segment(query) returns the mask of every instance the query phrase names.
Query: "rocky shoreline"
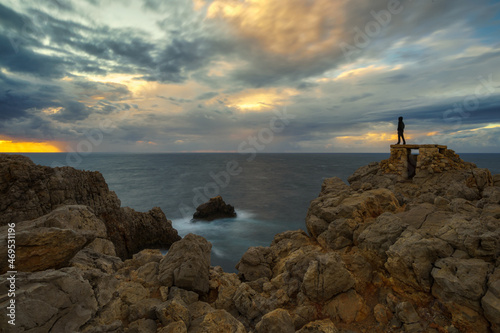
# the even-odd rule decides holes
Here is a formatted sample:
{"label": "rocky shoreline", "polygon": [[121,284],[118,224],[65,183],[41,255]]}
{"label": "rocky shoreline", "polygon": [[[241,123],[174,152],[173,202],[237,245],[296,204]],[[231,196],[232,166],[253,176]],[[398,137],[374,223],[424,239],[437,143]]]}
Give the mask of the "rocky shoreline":
{"label": "rocky shoreline", "polygon": [[[3,317],[0,328],[7,332],[125,332],[129,333],[206,332],[500,332],[500,176],[453,157],[453,164],[440,161],[447,168],[437,169],[432,160],[425,175],[421,173],[411,180],[402,181],[392,161],[375,162],[359,169],[345,183],[338,178],[326,179],[317,198],[312,201],[306,219],[306,231],[289,231],[276,235],[269,247],[250,247],[237,264],[238,274],[224,272],[221,268],[210,266],[211,244],[201,236],[190,234],[181,239],[159,207],[143,214],[122,206],[99,173],[38,166],[24,156],[0,154],[0,252],[7,258],[7,237],[9,224],[16,226],[16,321],[15,330]],[[10,304],[6,284],[2,284],[0,307],[4,310]],[[9,270],[5,260],[0,263],[2,274]],[[170,248],[166,256],[153,248]],[[1,276],[4,282],[9,277],[7,273]]]}

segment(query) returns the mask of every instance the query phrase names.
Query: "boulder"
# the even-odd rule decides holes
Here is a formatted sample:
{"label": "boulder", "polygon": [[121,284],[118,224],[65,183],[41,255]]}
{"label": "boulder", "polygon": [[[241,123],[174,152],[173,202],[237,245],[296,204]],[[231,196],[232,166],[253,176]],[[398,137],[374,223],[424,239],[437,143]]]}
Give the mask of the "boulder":
{"label": "boulder", "polygon": [[215,310],[212,312],[208,313],[202,317],[194,320],[189,328],[189,333],[203,333],[207,332],[222,333],[228,332],[239,333],[245,333],[247,332],[243,324],[237,320],[226,311],[224,310]]}
{"label": "boulder", "polygon": [[[83,278],[81,272],[75,268],[65,268],[58,270],[48,270],[32,273],[18,273],[16,277],[16,332],[76,332],[95,315],[98,305],[92,288],[88,281]],[[8,298],[1,305],[4,310],[7,306]],[[3,281],[9,276],[5,275],[1,277]]]}
{"label": "boulder", "polygon": [[239,275],[243,281],[253,281],[263,277],[268,278],[268,279],[272,277],[271,265],[272,259],[270,255],[271,249],[264,247],[250,247],[244,254],[236,266],[236,268],[239,272]]}
{"label": "boulder", "polygon": [[225,203],[221,196],[216,197],[212,198],[207,202],[197,207],[196,211],[193,216],[193,220],[202,220],[211,221],[216,219],[237,217],[234,207]]}
{"label": "boulder", "polygon": [[202,294],[206,294],[209,290],[209,281],[210,253],[212,245],[203,237],[192,234],[188,234],[181,240],[174,243],[164,258],[160,261],[159,268],[159,280],[162,285],[169,287],[174,286]]}
{"label": "boulder", "polygon": [[294,333],[295,331],[292,319],[290,315],[287,310],[281,309],[277,309],[270,312],[263,316],[261,320],[256,326],[256,332],[259,333],[275,332],[286,333]]}
{"label": "boulder", "polygon": [[495,272],[489,276],[488,283],[488,289],[481,301],[482,308],[483,308],[486,319],[491,323],[491,328],[494,333],[500,332],[500,268],[496,268]]}
{"label": "boulder", "polygon": [[336,322],[341,321],[345,323],[349,323],[358,322],[363,320],[369,315],[370,311],[366,304],[366,303],[362,296],[358,294],[355,290],[352,289],[347,292],[340,294],[331,301],[327,303],[324,310],[326,315],[333,321]]}
{"label": "boulder", "polygon": [[347,270],[340,256],[334,253],[317,256],[315,260],[311,261],[304,276],[303,282],[301,288],[305,295],[315,302],[323,302],[342,292],[346,291],[353,287],[355,283],[353,276]]}
{"label": "boulder", "polygon": [[296,331],[296,333],[338,333],[340,332],[336,327],[333,322],[329,319],[325,319],[323,320],[319,320],[310,322],[302,327],[300,330]]}
{"label": "boulder", "polygon": [[435,266],[432,270],[432,276],[435,282],[432,288],[432,294],[444,303],[454,303],[469,307],[478,313],[481,310],[480,301],[486,290],[486,281],[487,275],[491,268],[491,264],[479,259],[444,258],[436,261]]}
{"label": "boulder", "polygon": [[396,241],[402,233],[408,226],[408,224],[404,223],[399,217],[391,213],[384,213],[378,217],[374,223],[370,224],[367,228],[362,231],[357,239],[358,247],[362,249],[373,251],[383,258],[387,258],[386,253],[385,253]]}
{"label": "boulder", "polygon": [[392,277],[407,285],[419,290],[430,292],[432,283],[431,271],[435,262],[439,259],[451,256],[454,250],[447,242],[434,237],[422,235],[416,231],[407,229],[402,233],[400,238],[392,245],[386,253],[388,257],[385,267]]}

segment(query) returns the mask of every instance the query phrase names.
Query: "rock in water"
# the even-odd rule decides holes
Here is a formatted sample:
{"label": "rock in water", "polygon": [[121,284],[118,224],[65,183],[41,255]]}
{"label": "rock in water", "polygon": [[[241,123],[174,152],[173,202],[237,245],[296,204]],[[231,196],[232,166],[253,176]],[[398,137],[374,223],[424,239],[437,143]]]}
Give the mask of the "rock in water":
{"label": "rock in water", "polygon": [[216,219],[236,217],[237,215],[235,211],[233,206],[225,203],[221,196],[216,197],[212,198],[207,202],[197,207],[196,211],[193,216],[193,219],[198,220],[202,220],[211,221]]}

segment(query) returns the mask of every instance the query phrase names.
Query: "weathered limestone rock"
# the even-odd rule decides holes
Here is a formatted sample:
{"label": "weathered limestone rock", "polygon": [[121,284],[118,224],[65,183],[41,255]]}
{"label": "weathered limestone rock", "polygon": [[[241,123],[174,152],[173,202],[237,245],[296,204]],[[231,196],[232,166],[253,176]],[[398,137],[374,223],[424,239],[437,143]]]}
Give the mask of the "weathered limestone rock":
{"label": "weathered limestone rock", "polygon": [[489,276],[488,283],[488,289],[481,301],[482,309],[483,307],[485,317],[491,324],[491,328],[494,333],[500,332],[500,268],[496,268],[495,272]]}
{"label": "weathered limestone rock", "polygon": [[[81,233],[89,231],[97,237],[102,238],[106,237],[114,243],[117,255],[123,259],[131,256],[145,247],[162,247],[167,248],[174,242],[180,239],[175,229],[159,208],[154,208],[146,213],[137,212],[129,208],[120,208],[120,202],[115,193],[110,191],[102,175],[98,172],[80,171],[70,167],[54,168],[36,165],[28,158],[20,155],[0,154],[0,227],[10,222],[21,222],[41,217],[53,211],[52,215],[45,217],[42,222],[47,227],[55,227],[65,229],[71,229]],[[87,211],[79,207],[72,209],[72,205],[79,205],[88,206]],[[104,225],[98,223],[96,217],[102,221]],[[71,208],[59,208],[67,205]]]}
{"label": "weathered limestone rock", "polygon": [[159,269],[159,280],[161,284],[168,287],[175,286],[202,294],[206,294],[209,290],[209,279],[210,253],[212,245],[203,237],[192,234],[188,234],[181,240],[173,244],[168,253],[160,262]]}
{"label": "weathered limestone rock", "polygon": [[241,333],[245,333],[247,332],[243,324],[237,320],[226,311],[224,310],[215,310],[212,312],[208,313],[202,317],[194,320],[190,328],[189,327],[189,332],[196,333],[203,333],[208,332],[223,333],[228,332]]}
{"label": "weathered limestone rock", "polygon": [[365,319],[369,315],[370,311],[365,302],[365,300],[354,290],[352,289],[347,292],[341,294],[336,297],[325,306],[325,312],[333,322],[342,321],[346,323],[351,323],[361,321]]}
{"label": "weathered limestone rock", "polygon": [[295,329],[290,315],[287,310],[281,309],[277,309],[270,312],[263,316],[260,322],[256,326],[256,332],[259,333],[275,332],[290,333],[294,333]]}
{"label": "weathered limestone rock", "polygon": [[396,241],[402,233],[408,226],[408,224],[404,223],[400,218],[393,214],[389,213],[384,213],[377,218],[374,223],[370,224],[367,228],[363,230],[357,239],[357,241],[359,248],[373,251],[383,258],[387,257],[385,253]]}
{"label": "weathered limestone rock", "polygon": [[319,320],[311,322],[303,326],[300,330],[296,331],[296,333],[338,333],[340,332],[336,327],[333,322],[329,319],[325,319],[323,320]]}
{"label": "weathered limestone rock", "polygon": [[444,302],[448,302],[460,304],[479,312],[481,308],[480,304],[480,300],[486,291],[486,277],[491,268],[491,264],[479,259],[444,258],[439,260],[435,263],[435,268],[432,269],[432,276],[435,282],[432,288],[432,294]]}
{"label": "weathered limestone rock", "polygon": [[[97,312],[97,303],[91,285],[83,279],[80,271],[75,268],[65,268],[58,270],[49,270],[32,273],[17,273],[16,282],[17,287],[16,294],[16,332],[46,332],[50,330],[54,332],[76,332]],[[8,299],[0,305],[5,309],[7,305]],[[7,275],[3,275],[1,280],[5,281]]]}
{"label": "weathered limestone rock", "polygon": [[185,326],[189,327],[191,323],[191,317],[186,304],[182,300],[178,299],[171,299],[157,306],[156,307],[156,315],[162,324],[162,325],[166,326],[172,323],[180,321],[184,322]]}
{"label": "weathered limestone rock", "polygon": [[353,287],[355,283],[354,279],[350,273],[346,269],[339,255],[332,254],[327,254],[323,255],[317,256],[315,260],[311,262],[305,274],[301,289],[312,301],[319,302],[323,302],[342,292],[346,291]]}
{"label": "weathered limestone rock", "polygon": [[236,266],[236,269],[238,269],[240,277],[245,281],[253,281],[263,277],[268,278],[272,278],[272,272],[270,266],[272,259],[270,256],[271,248],[259,247],[250,247],[244,254],[241,259]]}
{"label": "weathered limestone rock", "polygon": [[215,219],[227,218],[236,217],[237,215],[234,209],[234,207],[225,203],[221,196],[216,197],[212,198],[207,202],[197,207],[196,211],[193,216],[193,220],[202,220],[211,221]]}
{"label": "weathered limestone rock", "polygon": [[391,246],[387,252],[388,259],[385,266],[392,277],[418,290],[430,292],[432,282],[431,271],[435,262],[439,259],[451,256],[454,250],[448,243],[437,238],[430,237],[428,239],[417,232],[411,230],[407,230],[402,233],[400,238]]}

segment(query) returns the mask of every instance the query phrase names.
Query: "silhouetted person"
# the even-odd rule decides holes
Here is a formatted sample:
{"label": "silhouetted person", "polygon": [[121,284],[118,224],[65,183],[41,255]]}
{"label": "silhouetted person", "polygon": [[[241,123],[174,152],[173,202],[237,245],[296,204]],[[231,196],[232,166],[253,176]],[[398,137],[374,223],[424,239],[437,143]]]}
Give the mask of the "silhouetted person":
{"label": "silhouetted person", "polygon": [[406,143],[404,136],[404,131],[405,125],[403,121],[403,117],[399,117],[397,132],[398,130],[398,140],[397,144],[400,144],[401,138],[403,139],[403,144],[407,144]]}

